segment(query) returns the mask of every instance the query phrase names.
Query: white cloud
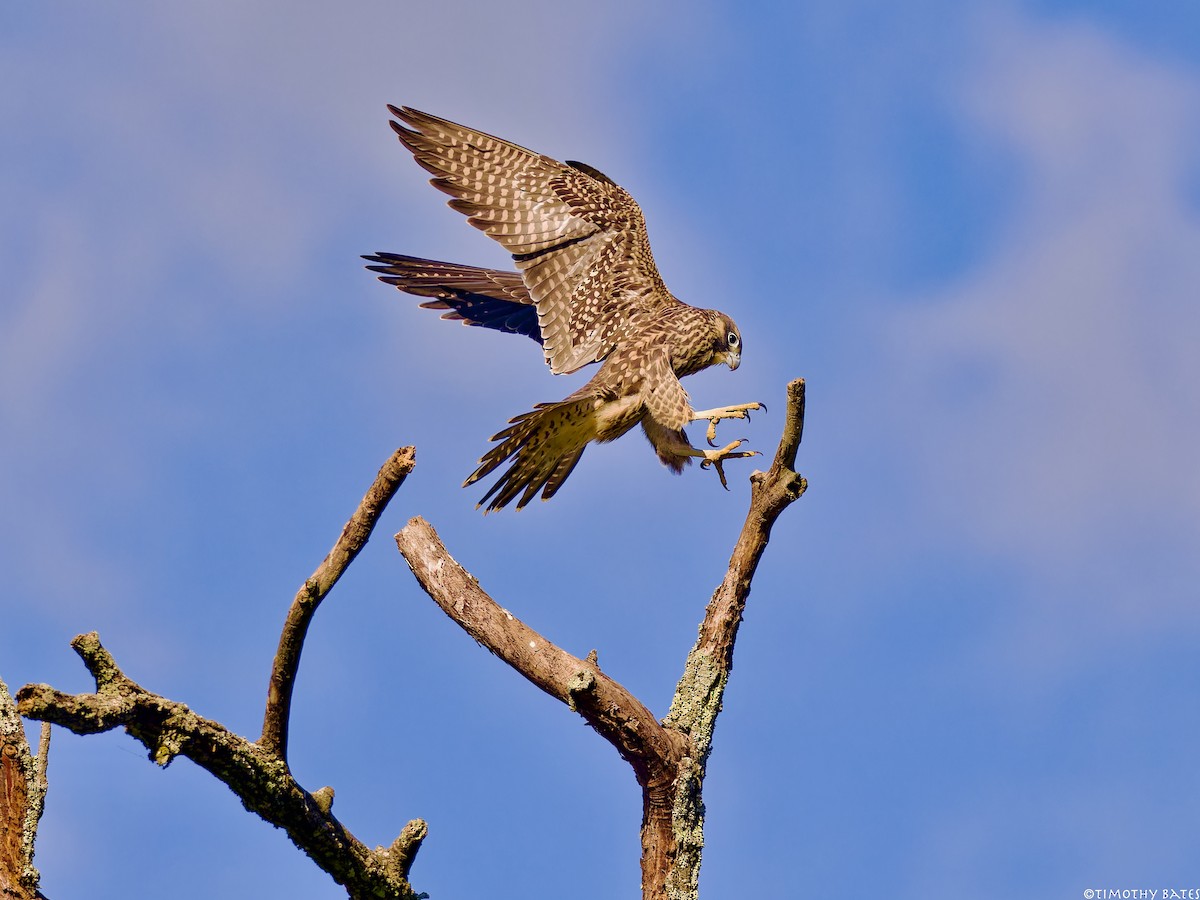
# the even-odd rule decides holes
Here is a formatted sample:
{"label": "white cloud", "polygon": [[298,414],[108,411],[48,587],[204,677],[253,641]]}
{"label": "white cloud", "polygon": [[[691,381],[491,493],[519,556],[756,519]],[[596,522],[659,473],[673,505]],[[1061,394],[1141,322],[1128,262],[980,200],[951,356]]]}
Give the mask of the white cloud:
{"label": "white cloud", "polygon": [[915,406],[902,409],[912,465],[937,509],[978,551],[1007,557],[1037,580],[1040,602],[1056,596],[1089,594],[1079,617],[1118,631],[1132,622],[1160,623],[1196,613],[1194,590],[1200,557],[1200,354],[1200,217],[1188,187],[1195,184],[1200,114],[1200,76],[1155,62],[1082,22],[1040,23],[995,15],[981,24],[976,72],[957,92],[958,116],[978,138],[1004,148],[1021,172],[1009,226],[984,262],[917,309],[910,307],[886,321],[886,338],[895,351],[895,368]]}

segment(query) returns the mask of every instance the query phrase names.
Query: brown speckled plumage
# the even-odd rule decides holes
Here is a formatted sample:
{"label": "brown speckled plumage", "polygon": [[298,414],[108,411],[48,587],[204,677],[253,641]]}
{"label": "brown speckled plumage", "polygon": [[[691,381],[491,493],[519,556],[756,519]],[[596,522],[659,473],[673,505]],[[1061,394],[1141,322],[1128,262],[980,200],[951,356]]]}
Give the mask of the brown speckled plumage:
{"label": "brown speckled plumage", "polygon": [[511,420],[465,484],[480,480],[511,459],[511,464],[483,498],[491,511],[516,500],[518,510],[538,494],[549,500],[574,468],[588,443],[614,440],[640,424],[662,461],[678,473],[696,455],[683,430],[695,415],[679,378],[720,362],[738,367],[742,341],[735,323],[723,313],[687,306],[668,292],[654,263],[641,210],[631,196],[602,173],[582,163],[562,163],[511,143],[412,109],[389,106],[400,141],[433,177],[432,184],[452,197],[448,204],[513,254],[519,274],[381,253],[369,257],[381,279],[411,293],[434,299],[421,305],[447,311],[444,317],[528,335],[541,342],[546,362],[555,374],[572,372],[592,362],[603,363],[589,383],[560,402],[543,404]]}

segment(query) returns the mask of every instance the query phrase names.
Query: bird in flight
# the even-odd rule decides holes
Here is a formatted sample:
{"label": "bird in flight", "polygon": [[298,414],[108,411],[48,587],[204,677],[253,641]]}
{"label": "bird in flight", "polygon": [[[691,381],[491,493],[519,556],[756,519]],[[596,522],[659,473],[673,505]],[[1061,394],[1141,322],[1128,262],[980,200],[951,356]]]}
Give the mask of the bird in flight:
{"label": "bird in flight", "polygon": [[[722,462],[759,454],[738,449],[743,441],[715,447],[715,427],[722,419],[749,419],[749,411],[765,408],[754,402],[695,412],[679,379],[721,362],[736,370],[742,355],[742,335],[729,315],[683,304],[667,290],[653,260],[642,212],[630,194],[596,169],[577,161],[560,162],[509,142],[413,109],[389,105],[393,130],[418,163],[434,176],[430,183],[452,197],[448,204],[512,254],[517,272],[453,264],[382,252],[364,257],[381,280],[411,294],[432,298],[420,306],[444,311],[443,318],[530,337],[539,343],[553,374],[571,373],[595,361],[602,364],[590,381],[560,402],[542,403],[509,421],[463,486],[473,484],[512,460],[478,505],[496,511],[516,499],[519,510],[539,493],[547,501],[560,489],[590,442],[614,441],[639,423],[661,461],[677,474],[694,458],[715,469],[727,489]],[[693,448],[683,428],[707,420],[709,449]]]}

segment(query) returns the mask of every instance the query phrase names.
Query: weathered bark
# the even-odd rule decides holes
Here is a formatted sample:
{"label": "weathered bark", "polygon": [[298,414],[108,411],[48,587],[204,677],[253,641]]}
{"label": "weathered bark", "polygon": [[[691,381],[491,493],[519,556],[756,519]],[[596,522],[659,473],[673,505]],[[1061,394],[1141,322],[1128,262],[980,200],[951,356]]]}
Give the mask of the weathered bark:
{"label": "weathered bark", "polygon": [[71,643],[95,680],[97,691],[91,694],[68,695],[44,685],[26,685],[17,695],[22,715],[65,727],[77,734],[94,734],[121,727],[148,749],[151,761],[166,768],[176,756],[185,756],[226,784],[251,812],[286,831],[290,838],[354,897],[412,899],[416,896],[407,882],[407,867],[414,851],[412,830],[405,835],[402,847],[368,849],[331,814],[332,790],[309,794],[294,780],[285,762],[272,752],[191,711],[187,706],[149,692],[125,675],[94,632],[76,637]]}
{"label": "weathered bark", "polygon": [[665,762],[675,758],[683,747],[664,729],[650,711],[626,689],[601,671],[596,657],[581,659],[556,646],[497,604],[449,554],[431,525],[419,517],[412,519],[396,537],[398,546],[420,584],[441,608],[473,638],[524,675],[538,687],[576,711],[632,765],[639,782],[644,785],[660,781]]}
{"label": "weathered bark", "polygon": [[33,863],[34,845],[47,787],[46,778],[50,733],[49,725],[42,726],[38,755],[34,757],[27,742],[21,718],[4,682],[0,679],[0,897],[16,900],[45,900],[39,889],[39,874]]}

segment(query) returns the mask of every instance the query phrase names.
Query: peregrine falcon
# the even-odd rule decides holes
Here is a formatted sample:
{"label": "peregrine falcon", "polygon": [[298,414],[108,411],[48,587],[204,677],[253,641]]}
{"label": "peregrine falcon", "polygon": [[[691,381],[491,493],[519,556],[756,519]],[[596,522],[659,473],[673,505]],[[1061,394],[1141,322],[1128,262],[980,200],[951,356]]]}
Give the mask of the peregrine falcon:
{"label": "peregrine falcon", "polygon": [[519,272],[472,267],[380,252],[366,257],[381,280],[413,295],[434,298],[420,306],[445,311],[443,318],[532,337],[540,346],[553,374],[571,373],[595,361],[603,364],[588,383],[561,401],[542,404],[512,419],[463,485],[472,484],[513,460],[477,505],[496,511],[517,498],[519,510],[540,492],[544,501],[556,493],[577,464],[588,443],[613,441],[639,424],[662,462],[678,474],[694,457],[715,468],[724,486],[723,460],[757,455],[757,451],[739,451],[740,440],[718,449],[696,449],[683,431],[690,422],[708,421],[708,444],[715,448],[715,425],[722,419],[745,419],[762,404],[748,403],[695,412],[679,379],[721,362],[736,370],[742,357],[742,337],[733,320],[722,312],[688,306],[667,291],[652,256],[642,212],[629,193],[595,168],[576,161],[561,162],[489,135],[410,108],[390,106],[393,130],[418,163],[434,176],[430,183],[452,197],[448,204],[510,252]]}

